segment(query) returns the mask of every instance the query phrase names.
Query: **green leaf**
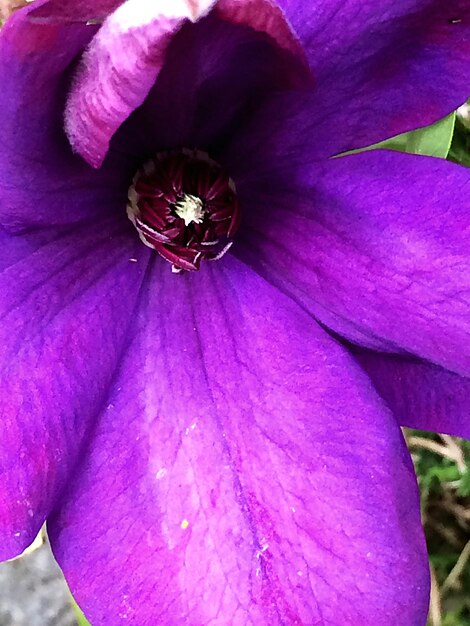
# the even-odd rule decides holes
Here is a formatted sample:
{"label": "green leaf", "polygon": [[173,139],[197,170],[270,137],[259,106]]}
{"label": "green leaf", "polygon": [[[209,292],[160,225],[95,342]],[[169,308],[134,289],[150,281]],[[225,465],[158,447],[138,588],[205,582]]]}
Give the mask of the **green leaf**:
{"label": "green leaf", "polygon": [[448,156],[452,141],[454,131],[456,116],[455,112],[432,125],[402,134],[377,144],[376,147],[415,154],[426,155],[444,159]]}
{"label": "green leaf", "polygon": [[90,624],[85,617],[83,613],[75,601],[72,596],[71,600],[76,615],[77,623],[78,626],[91,626]]}
{"label": "green leaf", "polygon": [[470,497],[470,464],[467,469],[462,475],[460,481],[460,483],[458,489],[459,494],[463,497]]}
{"label": "green leaf", "polygon": [[439,158],[446,159],[449,154],[453,138],[456,119],[456,113],[454,112],[432,125],[404,133],[391,138],[361,149],[349,151],[336,156],[340,157],[351,154],[377,149],[387,149],[407,153],[431,156]]}
{"label": "green leaf", "polygon": [[449,152],[448,159],[459,164],[470,167],[470,130],[467,129],[461,121],[457,119],[453,140]]}

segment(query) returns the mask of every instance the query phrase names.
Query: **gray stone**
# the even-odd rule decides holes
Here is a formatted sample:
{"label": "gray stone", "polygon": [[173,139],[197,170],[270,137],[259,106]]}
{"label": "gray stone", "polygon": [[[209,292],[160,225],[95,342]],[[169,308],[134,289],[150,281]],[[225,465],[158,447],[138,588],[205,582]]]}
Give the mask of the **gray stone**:
{"label": "gray stone", "polygon": [[70,602],[70,597],[62,573],[53,558],[48,545],[46,544],[35,551],[16,560],[0,564],[0,626],[76,626],[77,623]]}

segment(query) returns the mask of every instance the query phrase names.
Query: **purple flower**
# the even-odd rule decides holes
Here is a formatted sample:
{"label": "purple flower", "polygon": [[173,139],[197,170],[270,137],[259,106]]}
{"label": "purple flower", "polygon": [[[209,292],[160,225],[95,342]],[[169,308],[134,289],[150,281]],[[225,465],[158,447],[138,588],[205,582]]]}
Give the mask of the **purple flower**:
{"label": "purple flower", "polygon": [[93,625],[241,626],[256,625],[424,626],[428,599],[428,571],[414,474],[399,424],[469,436],[470,305],[468,170],[438,159],[378,151],[334,159],[328,157],[434,121],[464,102],[470,85],[470,6],[466,0],[322,0],[246,0],[196,1],[40,0],[13,16],[0,33],[0,200],[1,556],[12,557],[30,543],[47,517],[52,548],[76,597]]}

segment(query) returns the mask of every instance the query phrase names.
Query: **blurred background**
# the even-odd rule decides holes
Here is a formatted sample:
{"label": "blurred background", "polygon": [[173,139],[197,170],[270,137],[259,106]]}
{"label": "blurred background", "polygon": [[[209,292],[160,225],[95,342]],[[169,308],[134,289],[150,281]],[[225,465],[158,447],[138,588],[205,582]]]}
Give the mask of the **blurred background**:
{"label": "blurred background", "polygon": [[428,626],[470,626],[470,442],[445,435],[433,435],[416,431],[405,432],[420,484],[422,517],[427,539],[432,581],[432,590]]}

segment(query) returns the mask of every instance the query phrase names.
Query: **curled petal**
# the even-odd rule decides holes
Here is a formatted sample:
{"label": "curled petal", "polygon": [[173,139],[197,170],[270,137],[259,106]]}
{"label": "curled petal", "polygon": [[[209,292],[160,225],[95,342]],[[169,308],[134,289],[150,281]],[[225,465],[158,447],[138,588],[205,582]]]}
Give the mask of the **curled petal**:
{"label": "curled petal", "polygon": [[131,112],[143,102],[155,81],[164,63],[165,53],[173,35],[187,19],[197,19],[199,15],[188,1],[180,0],[176,2],[150,3],[139,0],[128,0],[107,18],[82,59],[68,99],[65,116],[66,130],[72,146],[92,166],[99,168],[106,154],[111,137]]}
{"label": "curled petal", "polygon": [[241,123],[252,111],[254,103],[287,88],[296,88],[305,82],[305,73],[297,58],[277,45],[273,45],[273,40],[254,30],[222,20],[212,14],[196,24],[186,23],[174,38],[167,52],[164,65],[156,82],[145,101],[122,127],[123,133],[115,136],[113,147],[117,147],[121,152],[134,155],[151,155],[158,151],[172,150],[176,146],[196,146],[215,156],[232,135],[238,135]]}
{"label": "curled petal", "polygon": [[[184,0],[150,3],[139,0],[128,0],[107,18],[83,58],[69,96],[66,111],[66,129],[72,147],[92,166],[99,167],[106,155],[111,137],[132,112],[143,103],[163,67],[168,46],[185,21],[198,21],[215,6],[217,0],[207,0],[196,2]],[[277,6],[266,0],[224,0],[216,12],[221,19],[237,24],[248,26],[265,33],[284,49],[304,59],[301,47]]]}
{"label": "curled petal", "polygon": [[248,26],[257,31],[267,34],[277,45],[302,61],[307,68],[308,63],[302,46],[294,30],[286,19],[284,14],[275,0],[218,0],[215,9],[216,16],[235,24]]}
{"label": "curled petal", "polygon": [[73,0],[36,0],[30,12],[30,17],[33,22],[52,23],[61,23],[85,22],[101,23],[108,15],[114,11],[122,4],[124,0],[80,0],[80,2]]}

